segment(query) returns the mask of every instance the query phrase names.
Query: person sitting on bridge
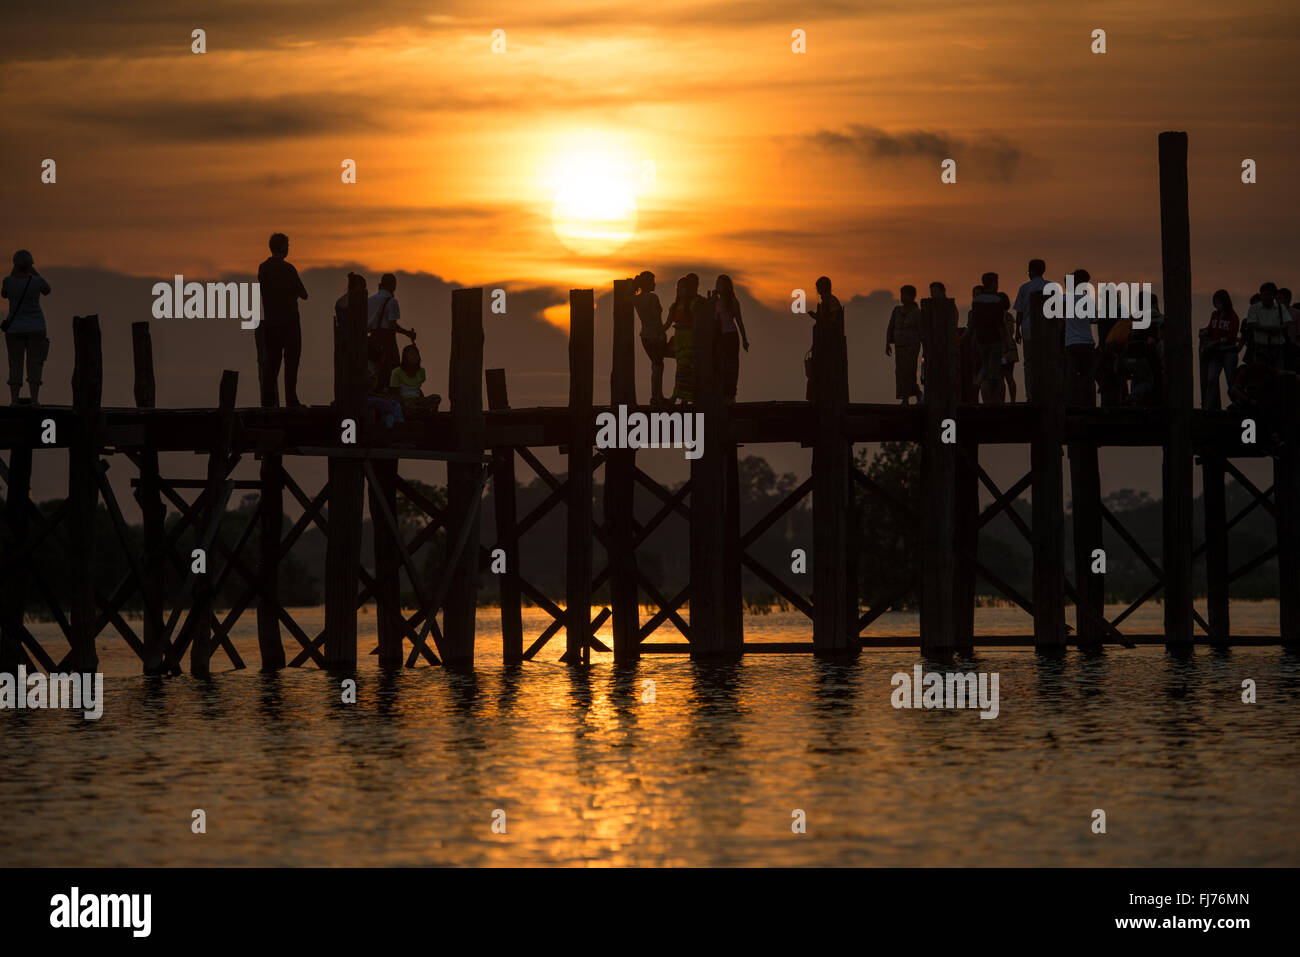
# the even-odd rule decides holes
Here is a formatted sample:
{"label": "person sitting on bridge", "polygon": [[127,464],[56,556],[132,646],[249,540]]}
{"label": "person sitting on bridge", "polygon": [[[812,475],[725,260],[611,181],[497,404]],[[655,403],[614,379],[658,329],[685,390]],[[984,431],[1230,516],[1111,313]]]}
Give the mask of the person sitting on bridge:
{"label": "person sitting on bridge", "polygon": [[400,365],[392,370],[389,385],[398,399],[407,418],[428,412],[436,412],[440,403],[440,396],[436,394],[425,397],[421,389],[426,379],[426,373],[421,364],[421,357],[417,346],[412,343],[403,348]]}
{"label": "person sitting on bridge", "polygon": [[900,400],[900,405],[907,405],[914,397],[919,405],[920,395],[917,380],[917,369],[921,346],[921,312],[916,300],[917,292],[915,287],[909,284],[900,288],[900,304],[893,308],[887,328],[885,355],[894,357],[896,398]]}

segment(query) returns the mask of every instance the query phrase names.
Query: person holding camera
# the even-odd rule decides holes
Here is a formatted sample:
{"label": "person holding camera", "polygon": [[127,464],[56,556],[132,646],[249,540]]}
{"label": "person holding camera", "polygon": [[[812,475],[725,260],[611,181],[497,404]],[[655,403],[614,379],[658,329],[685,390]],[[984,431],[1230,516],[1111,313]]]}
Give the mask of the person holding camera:
{"label": "person holding camera", "polygon": [[49,284],[35,269],[32,254],[26,250],[18,250],[13,257],[13,270],[0,284],[0,296],[8,300],[9,308],[0,328],[4,333],[9,360],[9,382],[12,404],[19,405],[25,362],[31,405],[38,405],[43,366],[48,355],[49,343],[40,297],[51,292]]}

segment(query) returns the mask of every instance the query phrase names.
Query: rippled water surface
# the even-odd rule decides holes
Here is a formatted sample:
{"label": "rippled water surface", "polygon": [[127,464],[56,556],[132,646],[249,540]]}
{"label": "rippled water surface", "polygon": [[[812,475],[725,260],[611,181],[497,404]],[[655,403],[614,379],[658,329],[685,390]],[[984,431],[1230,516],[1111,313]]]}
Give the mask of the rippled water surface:
{"label": "rippled water surface", "polygon": [[[659,655],[623,670],[604,659],[585,669],[543,660],[506,671],[486,638],[475,675],[422,668],[382,677],[364,654],[356,705],[341,704],[338,678],[301,668],[272,677],[257,674],[251,617],[239,643],[253,669],[201,679],[143,679],[129,659],[105,644],[106,706],[97,723],[65,711],[0,711],[0,865],[90,865],[586,865],[1228,865],[1300,863],[1300,818],[1295,799],[1300,742],[1300,658],[1276,648],[1245,648],[1175,660],[1157,646],[1045,661],[1026,650],[986,651],[960,667],[999,673],[1000,715],[982,721],[977,711],[895,710],[890,677],[920,661],[915,651],[869,650],[853,665],[821,663],[807,656],[751,655],[737,665],[707,665]],[[762,616],[760,630],[788,641],[809,637],[797,615]],[[1247,677],[1257,683],[1258,703],[1243,704],[1240,687]],[[207,812],[207,834],[190,833],[194,808]],[[1092,811],[1106,811],[1107,833],[1092,834]],[[807,834],[790,831],[795,809],[806,812]],[[507,834],[491,832],[495,809],[505,810]]]}

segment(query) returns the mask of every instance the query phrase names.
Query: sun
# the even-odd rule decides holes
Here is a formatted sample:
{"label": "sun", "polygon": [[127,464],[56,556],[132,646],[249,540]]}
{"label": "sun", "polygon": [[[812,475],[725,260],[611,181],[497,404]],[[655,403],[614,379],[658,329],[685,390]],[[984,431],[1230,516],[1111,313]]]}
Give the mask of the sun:
{"label": "sun", "polygon": [[637,222],[637,207],[634,195],[617,163],[598,153],[582,153],[565,156],[557,164],[555,172],[556,191],[552,211],[552,225],[557,238],[570,250],[579,256],[592,257],[607,255],[627,243],[635,233]]}

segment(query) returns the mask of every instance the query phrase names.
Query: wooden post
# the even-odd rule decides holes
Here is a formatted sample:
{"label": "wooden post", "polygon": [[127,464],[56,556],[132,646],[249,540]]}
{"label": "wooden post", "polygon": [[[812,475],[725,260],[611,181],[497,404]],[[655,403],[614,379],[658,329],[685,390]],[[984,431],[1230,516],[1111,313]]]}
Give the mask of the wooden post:
{"label": "wooden post", "polygon": [[[237,396],[238,372],[224,370],[219,389],[218,418],[217,432],[209,453],[206,481],[207,503],[202,511],[203,516],[202,529],[211,529],[220,519],[221,492],[226,479],[227,463],[231,448],[234,422],[234,409]],[[210,561],[212,550],[205,558],[208,570],[196,577],[192,595],[192,605],[189,621],[192,629],[191,652],[191,673],[197,676],[206,676],[210,673],[211,637],[211,622],[214,594],[213,578],[214,574]]]}
{"label": "wooden post", "polygon": [[1278,373],[1279,397],[1278,422],[1283,444],[1280,454],[1274,458],[1275,519],[1278,554],[1280,619],[1279,632],[1285,645],[1300,643],[1300,448],[1300,381],[1294,373]]}
{"label": "wooden post", "polygon": [[[143,578],[140,584],[143,608],[144,673],[150,675],[163,674],[167,669],[164,646],[163,589],[167,567],[165,533],[165,508],[161,500],[158,454],[153,445],[141,449],[139,456],[139,482],[134,496],[141,510],[144,551],[141,563]],[[157,402],[150,327],[148,320],[132,323],[134,370],[134,398],[138,408],[154,408]]]}
{"label": "wooden post", "polygon": [[[4,529],[5,557],[23,549],[27,539],[33,448],[28,439],[12,446],[10,454],[4,513]],[[26,569],[29,559],[10,566],[0,592],[3,604],[0,608],[0,673],[14,675],[18,665],[29,663],[20,636],[23,625],[26,591]]]}
{"label": "wooden post", "polygon": [[[603,515],[610,574],[614,659],[619,662],[636,659],[638,652],[639,613],[634,523],[634,481],[636,454],[634,449],[608,450],[604,476]],[[614,282],[613,309],[613,351],[610,380],[611,408],[617,416],[626,408],[630,413],[637,404],[635,365],[635,319],[633,299],[633,279],[621,279]]]}
{"label": "wooden post", "polygon": [[[327,554],[324,589],[325,605],[325,660],[327,669],[349,671],[355,670],[357,658],[357,606],[364,495],[364,459],[331,457],[328,463],[329,485]],[[342,438],[350,421],[354,435],[367,442],[368,425],[365,402],[368,375],[366,368],[366,299],[362,288],[350,289],[344,329],[338,339],[345,355],[336,359],[336,368],[343,376],[336,376],[334,408],[337,420],[334,425]]]}
{"label": "wooden post", "polygon": [[589,642],[592,570],[592,511],[593,491],[592,470],[594,345],[594,290],[570,290],[569,369],[570,373],[567,517],[566,608],[566,649],[564,660],[570,663],[588,662],[590,654]]}
{"label": "wooden post", "polygon": [[1035,293],[1031,302],[1031,338],[1027,348],[1033,349],[1034,400],[1038,411],[1031,446],[1033,558],[1033,599],[1035,646],[1039,652],[1056,653],[1065,649],[1067,632],[1065,621],[1063,476],[1062,445],[1064,433],[1064,353],[1062,324],[1043,316],[1043,294]]}
{"label": "wooden post", "polygon": [[[501,616],[503,659],[506,664],[517,664],[523,661],[523,648],[520,553],[517,523],[517,493],[514,449],[509,446],[493,448],[493,494],[497,544],[505,553],[506,571],[497,575]],[[507,386],[504,369],[488,369],[485,373],[489,410],[504,411],[509,409]]]}
{"label": "wooden post", "polygon": [[[1076,442],[1069,445],[1071,484],[1073,545],[1075,575],[1074,581],[1077,598],[1076,627],[1078,642],[1081,646],[1099,646],[1105,638],[1100,619],[1104,619],[1104,575],[1092,573],[1093,550],[1103,548],[1098,449],[1094,442]],[[1090,608],[1096,616],[1087,613]]]}
{"label": "wooden post", "polygon": [[101,413],[102,379],[101,334],[97,315],[73,318],[74,368],[72,383],[75,423],[69,449],[69,550],[71,661],[73,670],[84,673],[98,672],[98,657],[95,645],[96,610],[94,577],[96,544],[94,530],[98,488],[94,470],[98,468],[98,437]]}
{"label": "wooden post", "polygon": [[[478,560],[480,542],[478,502],[474,499],[480,492],[481,466],[471,463],[449,463],[447,467],[449,524],[447,537],[448,565],[444,573],[450,582],[444,605],[444,665],[457,667],[472,666],[474,655]],[[482,454],[484,448],[483,399],[483,355],[482,288],[454,289],[452,297],[452,337],[449,364],[449,394],[454,446],[458,451]],[[450,563],[456,543],[462,536],[462,531],[468,537],[457,562]]]}
{"label": "wooden post", "polygon": [[957,310],[954,300],[926,298],[921,302],[926,381],[922,446],[922,547],[920,636],[922,654],[940,655],[952,652],[956,646],[956,619],[954,604],[957,577],[956,530],[958,446],[955,441],[944,442],[945,432],[955,439],[955,416],[957,396],[956,334]]}
{"label": "wooden post", "polygon": [[401,668],[403,660],[400,585],[403,564],[399,550],[401,546],[390,528],[385,516],[385,502],[388,514],[397,517],[396,487],[399,462],[395,459],[377,459],[372,462],[372,474],[376,480],[369,483],[369,511],[372,529],[375,576],[373,593],[376,607],[376,621],[380,667],[384,669]]}
{"label": "wooden post", "polygon": [[1163,327],[1165,404],[1168,420],[1163,457],[1163,524],[1164,622],[1167,647],[1188,649],[1193,642],[1192,562],[1192,527],[1193,523],[1191,413],[1193,389],[1193,364],[1191,322],[1191,280],[1187,153],[1187,133],[1164,132],[1159,135],[1160,200],[1165,323]]}
{"label": "wooden post", "polygon": [[257,605],[257,628],[262,671],[270,672],[285,668],[286,660],[281,638],[279,614],[280,599],[278,571],[283,527],[283,464],[281,455],[269,452],[263,454],[260,466],[259,532],[260,560],[257,570],[262,589]]}
{"label": "wooden post", "polygon": [[953,604],[954,643],[957,650],[974,651],[975,568],[972,559],[977,555],[979,507],[979,482],[978,469],[979,443],[963,436],[959,436],[955,475],[954,517],[955,553]]}
{"label": "wooden post", "polygon": [[841,655],[857,653],[856,620],[848,621],[848,528],[851,470],[851,444],[844,438],[843,426],[847,397],[845,335],[840,325],[820,321],[814,324],[814,369],[813,394],[816,419],[812,468],[813,486],[813,653],[820,655]]}
{"label": "wooden post", "polygon": [[1202,471],[1207,593],[1207,615],[1211,644],[1227,644],[1230,636],[1229,586],[1229,564],[1225,484],[1225,469],[1223,456],[1208,453],[1201,458]]}
{"label": "wooden post", "polygon": [[702,454],[691,462],[690,529],[690,597],[689,620],[691,653],[693,657],[729,655],[742,650],[727,627],[726,518],[728,509],[726,449],[728,432],[720,378],[715,361],[717,330],[714,303],[698,297],[691,310],[695,360],[692,406],[682,409],[683,417],[695,415],[691,421]]}

